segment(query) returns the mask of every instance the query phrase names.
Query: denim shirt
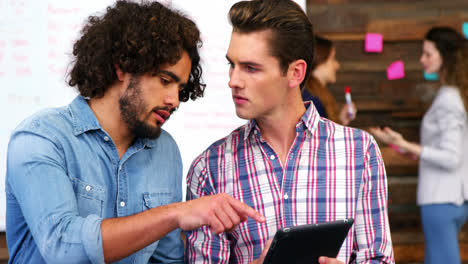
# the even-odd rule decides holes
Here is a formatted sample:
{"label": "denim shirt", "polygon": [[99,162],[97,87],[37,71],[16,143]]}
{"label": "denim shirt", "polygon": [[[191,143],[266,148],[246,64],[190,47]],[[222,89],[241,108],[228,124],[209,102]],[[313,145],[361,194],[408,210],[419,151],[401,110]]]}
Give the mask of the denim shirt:
{"label": "denim shirt", "polygon": [[[8,147],[6,181],[7,208],[6,225],[6,233],[11,263],[104,263],[104,259],[100,226],[102,219],[126,216],[136,214],[154,207],[181,201],[182,163],[178,148],[172,137],[164,129],[157,140],[137,139],[120,160],[117,149],[111,138],[102,128],[84,98],[79,96],[67,107],[44,110],[23,121],[12,133]],[[184,245],[180,235],[180,230],[175,230],[147,247],[117,263],[183,263]]]}

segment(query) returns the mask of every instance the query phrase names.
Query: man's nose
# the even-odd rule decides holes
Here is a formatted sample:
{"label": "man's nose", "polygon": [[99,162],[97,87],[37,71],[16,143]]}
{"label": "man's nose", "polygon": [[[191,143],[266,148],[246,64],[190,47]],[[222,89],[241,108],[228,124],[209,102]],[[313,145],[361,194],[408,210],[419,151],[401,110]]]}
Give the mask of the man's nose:
{"label": "man's nose", "polygon": [[238,88],[242,88],[244,83],[242,79],[240,71],[236,68],[231,68],[229,74],[230,79],[228,83],[228,84],[231,89]]}
{"label": "man's nose", "polygon": [[176,85],[173,86],[175,87],[171,87],[168,91],[164,98],[164,104],[172,109],[174,109],[178,107],[179,105],[179,87]]}

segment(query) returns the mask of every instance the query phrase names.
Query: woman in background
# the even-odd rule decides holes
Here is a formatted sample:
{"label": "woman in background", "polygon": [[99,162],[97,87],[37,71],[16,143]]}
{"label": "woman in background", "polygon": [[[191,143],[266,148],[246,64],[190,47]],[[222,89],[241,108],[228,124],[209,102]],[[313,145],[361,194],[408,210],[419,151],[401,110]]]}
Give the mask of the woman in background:
{"label": "woman in background", "polygon": [[[336,73],[340,66],[340,65],[336,59],[336,52],[332,42],[330,40],[317,36],[315,38],[315,54],[314,61],[311,66],[312,72],[302,91],[302,96],[304,101],[312,101],[321,116],[343,125],[348,125],[355,117],[356,109],[353,103],[351,106],[345,105],[339,110],[336,100],[327,88],[327,84],[336,82]],[[352,108],[353,115],[348,115],[348,107]]]}
{"label": "woman in background", "polygon": [[419,158],[419,172],[417,198],[417,202],[421,209],[421,215],[425,241],[425,264],[442,263],[460,263],[458,240],[458,233],[468,217],[468,127],[467,121],[468,101],[468,53],[466,41],[459,33],[449,27],[437,27],[431,29],[426,35],[423,45],[423,52],[420,60],[426,73],[438,73],[441,85],[432,104],[423,117],[420,133],[421,143],[408,142],[402,135],[387,127],[383,129],[377,128],[371,128],[371,133],[385,143],[395,145],[402,151]]}

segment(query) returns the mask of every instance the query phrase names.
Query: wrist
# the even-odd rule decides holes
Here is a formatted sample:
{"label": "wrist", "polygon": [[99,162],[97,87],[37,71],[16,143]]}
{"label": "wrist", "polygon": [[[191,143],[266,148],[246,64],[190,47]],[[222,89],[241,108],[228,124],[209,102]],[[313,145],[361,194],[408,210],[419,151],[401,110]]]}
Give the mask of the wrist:
{"label": "wrist", "polygon": [[169,223],[173,229],[180,228],[181,228],[181,223],[180,219],[181,219],[183,213],[181,208],[183,203],[184,202],[179,202],[177,203],[173,203],[166,206],[167,208],[165,215],[166,213],[166,219],[167,223]]}
{"label": "wrist", "polygon": [[399,146],[402,150],[403,149],[406,151],[410,149],[410,147],[411,143],[405,140],[400,140],[402,141],[398,142],[399,143],[395,145]]}
{"label": "wrist", "polygon": [[395,144],[391,143],[387,145],[389,146],[389,147],[394,150],[398,152],[399,153],[406,153],[406,150],[403,148]]}

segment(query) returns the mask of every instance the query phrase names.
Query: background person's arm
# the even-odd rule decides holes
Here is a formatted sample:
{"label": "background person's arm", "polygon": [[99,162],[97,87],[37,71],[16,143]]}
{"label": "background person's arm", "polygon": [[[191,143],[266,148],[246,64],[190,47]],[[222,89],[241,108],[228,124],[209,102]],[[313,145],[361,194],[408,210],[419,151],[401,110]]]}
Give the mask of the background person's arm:
{"label": "background person's arm", "polygon": [[[435,108],[425,118],[430,122],[429,126],[430,142],[422,146],[420,157],[421,161],[427,162],[448,170],[452,170],[460,166],[463,161],[464,142],[467,128],[467,118],[463,102],[456,91],[444,91],[435,100],[432,107]],[[422,129],[425,129],[424,123]]]}
{"label": "background person's arm", "polygon": [[463,104],[458,94],[454,91],[444,91],[434,101],[430,111],[426,114],[422,129],[428,129],[427,134],[431,134],[430,143],[423,146],[417,143],[407,141],[401,134],[387,127],[381,129],[376,127],[369,130],[378,139],[387,144],[393,144],[405,153],[417,157],[422,160],[449,170],[456,168],[462,162],[463,138],[467,120]]}

